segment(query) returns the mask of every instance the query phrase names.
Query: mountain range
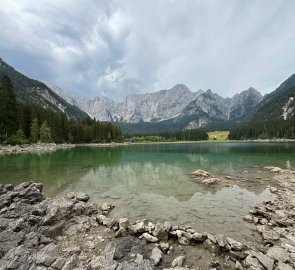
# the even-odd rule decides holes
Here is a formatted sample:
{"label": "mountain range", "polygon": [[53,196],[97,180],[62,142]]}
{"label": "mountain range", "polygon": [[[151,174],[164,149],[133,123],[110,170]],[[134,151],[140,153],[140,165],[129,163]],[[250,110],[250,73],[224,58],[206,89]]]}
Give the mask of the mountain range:
{"label": "mountain range", "polygon": [[60,88],[51,84],[47,84],[47,86],[71,104],[76,106],[87,113],[93,118],[99,119],[101,121],[108,121],[117,122],[125,131],[138,133],[155,132],[163,131],[167,130],[172,131],[182,129],[191,129],[209,126],[210,125],[215,126],[229,123],[233,124],[242,122],[248,120],[251,111],[262,101],[263,97],[256,89],[250,88],[230,98],[224,98],[210,91],[212,90],[192,92],[184,84],[177,84],[173,88],[152,93],[142,94],[133,94],[129,95],[121,102],[116,102],[106,97],[97,97],[93,99],[88,99],[84,97],[74,97]]}
{"label": "mountain range", "polygon": [[226,130],[235,125],[251,121],[268,121],[280,119],[284,120],[295,119],[295,74],[290,77],[271,93],[264,96],[253,87],[236,94],[231,98],[225,98],[209,90],[205,91],[201,90],[193,92],[186,86],[180,83],[170,89],[144,94],[133,94],[126,96],[122,102],[117,102],[107,97],[97,97],[93,99],[77,96],[73,96],[59,87],[52,84],[47,84],[31,79],[20,73],[7,64],[0,57],[0,77],[5,74],[9,76],[13,82],[17,99],[21,102],[27,102],[34,103],[53,110],[65,112],[69,118],[80,119],[85,119],[89,116],[98,120],[116,122],[126,133],[151,133],[201,128],[209,130]]}

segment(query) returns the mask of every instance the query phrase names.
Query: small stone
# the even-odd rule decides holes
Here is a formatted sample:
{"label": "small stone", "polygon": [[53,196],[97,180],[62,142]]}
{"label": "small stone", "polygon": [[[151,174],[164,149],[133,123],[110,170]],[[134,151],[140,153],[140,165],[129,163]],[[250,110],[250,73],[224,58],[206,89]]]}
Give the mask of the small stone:
{"label": "small stone", "polygon": [[223,234],[216,234],[215,237],[216,241],[219,246],[219,247],[224,248],[227,244],[225,237]]}
{"label": "small stone", "polygon": [[252,216],[251,215],[247,215],[244,217],[244,221],[248,222],[249,223],[253,223],[254,221]]}
{"label": "small stone", "polygon": [[244,270],[243,266],[242,265],[239,261],[236,261],[235,268],[238,270]]}
{"label": "small stone", "polygon": [[80,192],[76,193],[76,199],[79,201],[87,202],[89,199],[89,198],[88,194],[87,194],[83,192]]}
{"label": "small stone", "polygon": [[129,229],[131,234],[141,233],[145,232],[145,225],[143,221],[141,221],[129,226],[128,229]]}
{"label": "small stone", "polygon": [[155,264],[155,266],[159,264],[162,258],[162,251],[157,247],[155,247],[152,251],[152,253],[150,258],[153,264],[154,266]]}
{"label": "small stone", "polygon": [[102,208],[100,209],[104,212],[108,212],[111,211],[114,207],[112,204],[108,203],[103,203],[100,208]]}
{"label": "small stone", "polygon": [[162,223],[157,223],[155,226],[154,230],[153,231],[153,235],[159,239],[164,241],[168,240],[168,234],[166,230],[165,229],[164,225],[160,224]]}
{"label": "small stone", "polygon": [[209,177],[210,175],[210,173],[204,170],[199,169],[195,171],[192,173],[193,176],[198,177]]}
{"label": "small stone", "polygon": [[204,241],[204,247],[208,249],[210,252],[214,253],[218,253],[219,251],[218,247],[208,239]]}
{"label": "small stone", "polygon": [[221,181],[220,180],[220,179],[215,177],[213,178],[208,178],[201,181],[202,183],[209,186],[210,185],[215,184]]}
{"label": "small stone", "polygon": [[118,222],[119,222],[119,228],[122,229],[127,230],[128,226],[129,226],[129,222],[128,218],[120,218]]}
{"label": "small stone", "polygon": [[175,267],[182,267],[184,262],[185,258],[184,256],[180,256],[176,258],[172,261],[171,267],[172,265],[173,269]]}
{"label": "small stone", "polygon": [[190,243],[190,241],[186,238],[182,236],[178,238],[178,243],[182,245],[189,245]]}
{"label": "small stone", "polygon": [[160,242],[159,246],[161,250],[165,253],[169,250],[169,244],[168,243]]}
{"label": "small stone", "polygon": [[245,246],[241,243],[236,241],[231,238],[227,237],[226,240],[232,250],[237,251],[242,251],[244,247]]}
{"label": "small stone", "polygon": [[136,254],[136,258],[134,262],[139,265],[140,264],[142,263],[143,259],[143,255],[139,254]]}
{"label": "small stone", "polygon": [[158,238],[153,236],[148,233],[144,233],[138,238],[143,239],[144,239],[150,242],[155,243],[159,241],[159,240]]}
{"label": "small stone", "polygon": [[202,241],[206,240],[206,236],[197,232],[193,234],[193,239],[197,241],[204,242]]}
{"label": "small stone", "polygon": [[274,187],[270,187],[270,192],[273,193],[277,193],[278,191],[278,189]]}
{"label": "small stone", "polygon": [[260,224],[264,225],[268,224],[268,223],[267,219],[263,218],[259,220]]}

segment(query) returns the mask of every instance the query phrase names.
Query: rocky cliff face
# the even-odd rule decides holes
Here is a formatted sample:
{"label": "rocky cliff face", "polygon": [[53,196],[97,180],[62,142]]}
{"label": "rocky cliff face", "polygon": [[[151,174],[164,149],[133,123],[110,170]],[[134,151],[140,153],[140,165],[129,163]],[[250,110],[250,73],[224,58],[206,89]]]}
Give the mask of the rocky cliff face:
{"label": "rocky cliff face", "polygon": [[236,95],[232,98],[225,98],[213,93],[210,89],[205,92],[201,90],[197,92],[191,92],[184,84],[179,84],[168,90],[162,90],[157,92],[144,94],[134,94],[128,95],[122,102],[117,103],[106,97],[97,97],[93,100],[81,97],[72,97],[68,94],[62,91],[60,88],[48,85],[51,89],[61,96],[70,103],[80,108],[91,116],[102,121],[111,121],[134,124],[143,122],[148,123],[157,123],[173,119],[182,122],[182,128],[192,129],[207,126],[210,122],[223,121],[221,122],[232,121],[239,122],[247,118],[248,113],[262,100],[262,96],[255,88],[250,88]]}
{"label": "rocky cliff face", "polygon": [[168,90],[162,90],[157,92],[145,94],[132,94],[127,96],[123,101],[124,102],[117,103],[106,97],[97,97],[93,99],[89,99],[82,97],[73,97],[58,87],[48,84],[47,84],[51,89],[70,103],[78,107],[82,110],[86,112],[91,116],[102,121],[113,121],[130,123],[149,122],[157,122],[177,117],[189,103],[204,92],[200,91],[193,93],[184,85],[179,84]]}

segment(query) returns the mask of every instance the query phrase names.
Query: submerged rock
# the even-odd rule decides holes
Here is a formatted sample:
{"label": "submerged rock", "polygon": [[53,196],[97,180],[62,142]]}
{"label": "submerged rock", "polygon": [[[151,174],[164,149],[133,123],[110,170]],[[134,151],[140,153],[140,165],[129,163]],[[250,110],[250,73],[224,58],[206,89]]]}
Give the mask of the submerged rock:
{"label": "submerged rock", "polygon": [[192,173],[193,176],[198,177],[209,177],[210,175],[210,173],[204,170],[200,169],[197,170]]}

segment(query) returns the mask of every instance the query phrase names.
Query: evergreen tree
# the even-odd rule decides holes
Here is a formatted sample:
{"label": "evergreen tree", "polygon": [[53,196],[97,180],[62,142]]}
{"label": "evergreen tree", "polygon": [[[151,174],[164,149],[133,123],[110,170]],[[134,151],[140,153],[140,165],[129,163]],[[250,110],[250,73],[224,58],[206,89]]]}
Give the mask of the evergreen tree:
{"label": "evergreen tree", "polygon": [[51,142],[52,140],[51,134],[51,130],[47,123],[46,119],[42,124],[40,128],[40,140],[43,142]]}
{"label": "evergreen tree", "polygon": [[14,134],[17,128],[17,107],[13,86],[11,81],[8,76],[3,76],[0,81],[0,96],[1,100],[0,105],[0,136],[6,138]]}
{"label": "evergreen tree", "polygon": [[38,119],[36,118],[34,118],[31,125],[31,141],[35,143],[39,140],[39,134],[40,130],[38,122]]}

